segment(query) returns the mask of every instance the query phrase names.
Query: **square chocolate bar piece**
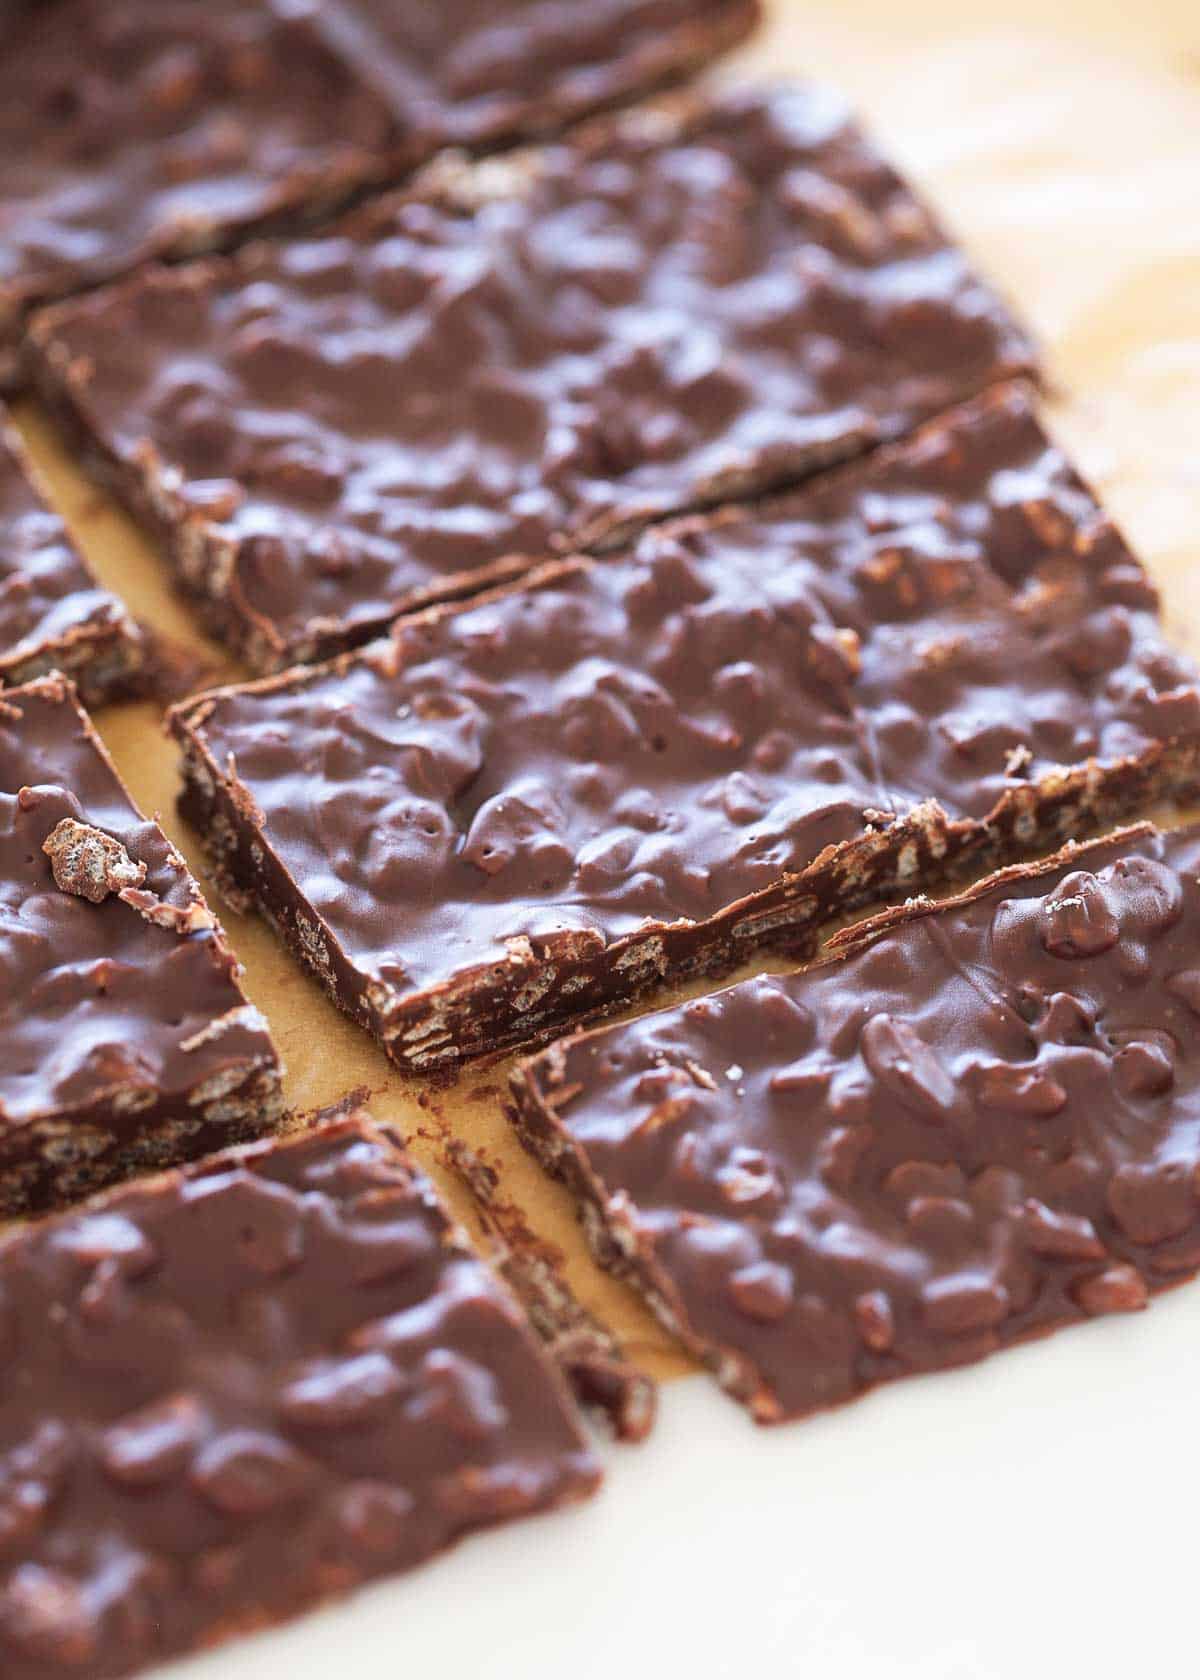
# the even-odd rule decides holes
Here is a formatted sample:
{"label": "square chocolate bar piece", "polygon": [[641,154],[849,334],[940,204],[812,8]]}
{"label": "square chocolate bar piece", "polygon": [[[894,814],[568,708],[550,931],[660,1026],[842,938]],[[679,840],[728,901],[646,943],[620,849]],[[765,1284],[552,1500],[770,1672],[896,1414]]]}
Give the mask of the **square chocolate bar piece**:
{"label": "square chocolate bar piece", "polygon": [[1093,1315],[1130,1309],[1200,1269],[1200,827],[1166,834],[1144,826],[1034,865],[1015,867],[940,905],[912,904],[847,930],[833,942],[838,953],[798,976],[758,978],[679,1008],[558,1043],[517,1070],[515,1119],[523,1140],[577,1195],[591,1241],[602,1261],[638,1285],[663,1321],[763,1423],[842,1402],[893,1378],[967,1361]]}
{"label": "square chocolate bar piece", "polygon": [[10,1379],[0,1411],[0,1670],[7,1680],[108,1680],[294,1615],[367,1579],[411,1568],[471,1530],[584,1497],[601,1474],[565,1388],[513,1299],[469,1249],[425,1180],[389,1133],[355,1113],[295,1137],[233,1149],[192,1167],[122,1189],[15,1235],[0,1249],[1,1324]]}
{"label": "square chocolate bar piece", "polygon": [[367,186],[398,179],[447,143],[477,145],[542,133],[619,98],[636,96],[708,60],[747,34],[759,15],[751,0],[489,0],[296,0],[75,0],[6,10],[0,84],[0,385],[18,378],[23,321],[33,306],[116,278],[152,258],[178,258],[229,246],[256,230],[297,224],[339,207]]}
{"label": "square chocolate bar piece", "polygon": [[600,123],[576,141],[475,163],[443,160],[412,193],[378,202],[327,232],[173,270],[151,269],[113,288],[41,314],[32,328],[31,361],[41,389],[100,476],[158,533],[177,576],[217,630],[262,671],[323,656],[372,637],[400,614],[516,576],[553,552],[612,546],[653,518],[772,487],[908,431],[918,421],[1031,362],[1031,347],[1006,310],[830,95],[795,90],[705,102],[691,96]]}
{"label": "square chocolate bar piece", "polygon": [[0,1214],[72,1199],[127,1173],[199,1155],[267,1128],[281,1114],[280,1065],[265,1022],[240,989],[238,965],[186,866],[156,824],[146,821],[134,806],[66,680],[55,675],[0,694]]}
{"label": "square chocolate bar piece", "polygon": [[135,691],[147,657],[143,635],[120,603],[98,584],[60,518],[46,504],[19,439],[0,417],[0,686],[17,685],[57,669],[73,678],[85,703],[92,705]]}
{"label": "square chocolate bar piece", "polygon": [[196,698],[172,714],[185,754],[185,809],[236,902],[254,902],[334,996],[405,1067],[421,1071],[555,1033],[563,1022],[690,974],[725,972],[763,943],[803,948],[826,918],[899,890],[911,892],[959,865],[1042,845],[1200,780],[1200,693],[1196,673],[1163,644],[1149,579],[1045,432],[1020,388],[1008,388],[943,417],[916,437],[809,491],[649,530],[631,554],[550,566],[524,587],[400,624],[391,640],[318,668]]}

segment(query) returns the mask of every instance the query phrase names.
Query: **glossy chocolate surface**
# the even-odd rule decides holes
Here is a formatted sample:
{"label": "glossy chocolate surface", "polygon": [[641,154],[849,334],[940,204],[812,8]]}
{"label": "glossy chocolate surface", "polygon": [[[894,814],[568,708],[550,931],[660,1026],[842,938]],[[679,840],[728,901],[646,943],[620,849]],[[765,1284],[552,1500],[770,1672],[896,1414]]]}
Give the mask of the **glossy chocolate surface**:
{"label": "glossy chocolate surface", "polygon": [[982,819],[1052,783],[1066,770],[1152,758],[1173,742],[1190,742],[1193,764],[1200,745],[1200,672],[1163,635],[1156,588],[1114,523],[1038,421],[1027,391],[1012,386],[977,401],[872,462],[795,493],[665,532],[693,562],[768,574],[786,569],[790,589],[833,627],[847,656],[847,694],[883,800],[897,810],[932,796],[953,816]]}
{"label": "glossy chocolate surface", "polygon": [[90,673],[102,678],[104,665],[117,665],[126,678],[141,661],[140,636],[123,609],[109,592],[99,587],[70,537],[62,520],[47,506],[33,480],[19,442],[0,417],[0,684],[18,682],[53,664],[69,669],[81,686],[87,686]]}
{"label": "glossy chocolate surface", "polygon": [[760,18],[758,0],[585,0],[438,0],[316,0],[309,10],[339,52],[385,100],[403,148],[422,155],[442,145],[476,146],[489,139],[551,130],[575,117],[639,93],[695,67],[748,34]]}
{"label": "glossy chocolate surface", "polygon": [[[860,891],[914,881],[974,844],[1002,848],[1058,834],[1198,773],[1200,696],[1194,673],[1163,644],[1146,575],[1037,423],[1024,393],[1012,388],[976,402],[821,489],[649,531],[632,554],[552,570],[537,587],[400,626],[393,641],[314,673],[222,693],[178,710],[175,728],[189,750],[190,812],[234,883],[259,901],[350,1006],[374,985],[398,998],[470,976],[496,1035],[521,1030],[509,1004],[491,1002],[489,972],[525,940],[543,957],[571,939],[591,939],[593,968],[630,962],[612,943],[671,924],[699,930],[873,831],[894,855],[890,880],[822,879],[827,902],[793,905],[791,923],[839,910]],[[532,1034],[547,1010],[570,1013],[572,988],[547,1002],[545,986],[516,1004]],[[947,838],[916,802],[935,794],[953,825]],[[759,933],[789,919],[772,909]]]}
{"label": "glossy chocolate surface", "polygon": [[524,1066],[515,1081],[522,1133],[579,1191],[607,1259],[633,1274],[687,1341],[764,1422],[804,1414],[901,1375],[975,1359],[1002,1345],[1093,1314],[1142,1307],[1149,1293],[1200,1269],[1200,827],[1165,835],[1145,826],[1042,865],[1013,870],[941,909],[901,909],[839,937],[850,953],[789,978],[761,978],[635,1023],[565,1041]]}
{"label": "glossy chocolate surface", "polygon": [[594,127],[579,143],[433,171],[418,194],[386,200],[326,234],[141,278],[42,316],[33,335],[38,381],[119,491],[161,528],[182,576],[261,669],[360,640],[421,600],[462,593],[565,547],[604,545],[651,517],[771,486],[856,452],[1031,362],[1030,347],[1001,304],[829,94],[795,90],[703,103],[692,97]]}
{"label": "glossy chocolate surface", "polygon": [[358,1114],[293,1139],[248,1147],[128,1189],[16,1235],[0,1251],[0,1319],[9,1374],[0,1403],[0,1667],[7,1680],[106,1680],[298,1612],[371,1577],[413,1567],[467,1531],[586,1495],[600,1474],[564,1389],[514,1303],[451,1227],[431,1187],[390,1136]]}
{"label": "glossy chocolate surface", "polygon": [[61,679],[47,679],[0,694],[0,1205],[4,1210],[76,1196],[138,1165],[161,1164],[207,1150],[259,1129],[279,1112],[279,1064],[265,1024],[239,988],[237,965],[185,865],[159,828],[136,811],[85,717]]}
{"label": "glossy chocolate surface", "polygon": [[0,374],[9,375],[23,308],[130,270],[146,258],[219,248],[260,224],[312,215],[340,204],[364,184],[396,176],[449,143],[470,144],[551,130],[573,116],[648,89],[720,52],[748,32],[758,17],[756,0],[589,0],[585,8],[567,0],[313,0],[61,0],[6,15],[0,84]]}
{"label": "glossy chocolate surface", "polygon": [[207,250],[274,216],[342,200],[352,186],[380,170],[394,129],[385,104],[328,46],[311,23],[259,0],[60,0],[25,12],[10,24],[0,63],[0,351],[15,344],[22,313],[29,305],[127,271],[148,257]]}

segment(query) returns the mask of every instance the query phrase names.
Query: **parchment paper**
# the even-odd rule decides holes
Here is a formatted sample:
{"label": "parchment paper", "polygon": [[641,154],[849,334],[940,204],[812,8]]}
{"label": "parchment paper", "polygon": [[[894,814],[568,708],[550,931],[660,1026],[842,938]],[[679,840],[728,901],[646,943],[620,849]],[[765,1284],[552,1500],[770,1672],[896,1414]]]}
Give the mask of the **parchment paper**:
{"label": "parchment paper", "polygon": [[[768,29],[726,74],[740,78],[810,76],[837,83],[1043,337],[1056,386],[1050,422],[1100,488],[1163,588],[1171,632],[1200,657],[1200,8],[1188,0],[883,0],[775,0]],[[246,969],[246,990],[269,1018],[288,1065],[287,1096],[299,1110],[331,1102],[352,1086],[367,1086],[377,1115],[403,1123],[425,1163],[436,1166],[435,1151],[419,1131],[439,1115],[502,1165],[505,1192],[522,1203],[536,1228],[562,1248],[575,1287],[625,1338],[633,1354],[662,1376],[685,1366],[629,1292],[600,1274],[587,1258],[567,1199],[511,1142],[501,1107],[507,1063],[469,1075],[451,1090],[420,1095],[292,963],[263,925],[215,903]],[[168,587],[164,570],[134,528],[71,468],[42,417],[26,404],[18,417],[58,502],[102,578],[142,619],[212,660],[221,678],[238,674],[201,636]],[[140,704],[105,711],[99,727],[137,801],[159,817],[210,892],[199,847],[175,816],[176,753],[161,733],[158,708]]]}

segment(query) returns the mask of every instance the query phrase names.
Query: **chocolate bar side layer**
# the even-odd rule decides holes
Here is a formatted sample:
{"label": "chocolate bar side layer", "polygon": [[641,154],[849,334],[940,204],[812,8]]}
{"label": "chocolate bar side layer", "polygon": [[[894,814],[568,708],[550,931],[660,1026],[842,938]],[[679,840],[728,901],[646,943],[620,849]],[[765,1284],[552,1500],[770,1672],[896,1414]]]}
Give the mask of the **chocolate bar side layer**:
{"label": "chocolate bar side layer", "polygon": [[92,469],[157,533],[177,578],[216,629],[260,671],[321,658],[374,636],[401,614],[494,585],[558,551],[611,548],[652,520],[791,481],[909,430],[920,420],[1034,362],[1027,337],[833,97],[812,90],[703,100],[690,95],[602,122],[573,142],[472,163],[451,159],[431,168],[412,192],[380,201],[322,234],[172,270],[149,270],[113,288],[39,314],[31,329],[31,365],[40,389]]}
{"label": "chocolate bar side layer", "polygon": [[470,1531],[585,1497],[601,1477],[566,1390],[511,1297],[474,1255],[394,1136],[360,1113],[288,1139],[252,1145],[120,1191],[15,1235],[0,1250],[5,1356],[21,1380],[8,1382],[0,1417],[4,1551],[0,1564],[0,1667],[7,1680],[116,1680],[152,1664],[294,1616],[369,1579],[413,1568]]}
{"label": "chocolate bar side layer", "polygon": [[442,1138],[441,1149],[447,1165],[467,1186],[493,1250],[491,1262],[509,1284],[548,1350],[567,1377],[581,1406],[604,1420],[619,1439],[635,1443],[644,1440],[653,1428],[657,1409],[656,1383],[632,1363],[613,1334],[582,1305],[564,1276],[561,1254],[533,1232],[519,1206],[504,1196],[498,1170],[459,1138]]}
{"label": "chocolate bar side layer", "polygon": [[825,960],[797,976],[755,979],[668,1012],[559,1042],[513,1074],[514,1120],[523,1141],[575,1191],[595,1253],[641,1289],[662,1320],[763,1423],[798,1417],[904,1375],[961,1363],[1092,1315],[1142,1307],[1150,1294],[1200,1270],[1200,827],[1163,835],[1146,824],[1037,864],[1011,868],[945,903],[905,906],[846,931]]}
{"label": "chocolate bar side layer", "polygon": [[44,7],[10,23],[0,70],[0,198],[9,208],[0,260],[0,388],[18,378],[21,321],[31,307],[126,274],[152,258],[177,258],[231,246],[255,231],[293,227],[334,211],[369,186],[398,180],[447,144],[478,146],[548,133],[589,112],[645,93],[714,59],[749,33],[760,15],[754,0],[588,0],[587,6],[508,0],[482,9],[469,0],[429,7],[424,0],[326,0],[305,10],[285,0],[155,0],[73,0],[70,6]]}
{"label": "chocolate bar side layer", "polygon": [[56,669],[73,678],[85,703],[95,706],[135,690],[146,661],[145,638],[115,597],[98,585],[61,520],[46,503],[20,441],[0,414],[0,687],[19,685]]}
{"label": "chocolate bar side layer", "polygon": [[258,906],[342,1006],[415,1071],[553,1034],[567,1020],[628,1000],[665,979],[727,971],[761,945],[802,951],[822,921],[889,893],[912,892],[953,871],[1048,845],[1196,784],[1200,770],[1200,685],[1162,640],[1147,575],[1042,430],[1020,389],[999,389],[817,489],[648,532],[631,555],[560,565],[457,611],[439,609],[401,627],[390,642],[319,669],[195,699],[171,715],[184,752],[184,812],[207,844],[225,889]]}
{"label": "chocolate bar side layer", "polygon": [[265,1022],[240,989],[238,964],[186,867],[160,829],[137,812],[66,679],[53,676],[0,694],[0,1213],[8,1214],[76,1198],[130,1172],[189,1158],[266,1129],[281,1113],[280,1065]]}

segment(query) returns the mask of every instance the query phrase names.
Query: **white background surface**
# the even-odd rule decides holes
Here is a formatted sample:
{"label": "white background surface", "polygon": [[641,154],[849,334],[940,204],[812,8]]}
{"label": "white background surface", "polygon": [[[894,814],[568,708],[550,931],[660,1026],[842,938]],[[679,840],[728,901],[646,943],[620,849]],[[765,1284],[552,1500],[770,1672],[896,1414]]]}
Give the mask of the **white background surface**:
{"label": "white background surface", "polygon": [[[637,1680],[662,1673],[704,1680],[767,1675],[773,1680],[1024,1680],[1195,1675],[1200,1664],[1194,1508],[1200,1423],[1200,1285],[1192,1285],[1135,1319],[1101,1322],[966,1371],[903,1384],[806,1426],[759,1432],[703,1378],[669,1385],[657,1434],[644,1448],[611,1451],[608,1489],[589,1506],[471,1541],[447,1560],[325,1613],[168,1671],[191,1680],[391,1680],[408,1675],[453,1680]],[[1164,586],[1174,631],[1200,650],[1200,0],[783,0],[772,32],[747,60],[743,75],[811,73],[842,84],[1044,336],[1062,392],[1053,420],[1109,497]]]}

